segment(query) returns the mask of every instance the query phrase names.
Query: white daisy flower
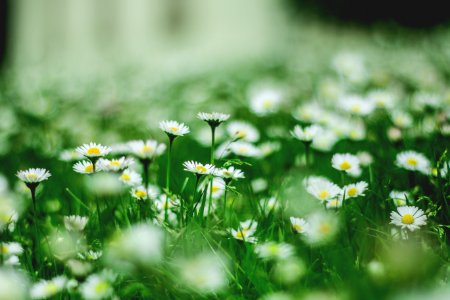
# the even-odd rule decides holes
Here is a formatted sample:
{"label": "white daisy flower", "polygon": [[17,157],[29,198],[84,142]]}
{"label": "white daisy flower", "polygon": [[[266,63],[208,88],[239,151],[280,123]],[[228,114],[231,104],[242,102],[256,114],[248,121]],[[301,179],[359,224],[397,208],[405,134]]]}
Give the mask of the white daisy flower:
{"label": "white daisy flower", "polygon": [[78,232],[83,231],[89,219],[88,217],[75,215],[70,215],[72,216],[65,216],[64,218],[64,222],[65,228],[69,231],[76,231]]}
{"label": "white daisy flower", "polygon": [[3,255],[4,258],[8,258],[12,256],[15,256],[20,255],[23,253],[23,249],[20,243],[14,242],[10,242],[8,243],[0,243],[0,255]]}
{"label": "white daisy flower", "polygon": [[127,169],[123,171],[119,178],[119,180],[127,185],[132,186],[137,186],[142,184],[142,176],[138,173],[132,170],[128,169]]}
{"label": "white daisy flower", "polygon": [[41,168],[30,168],[30,169],[18,171],[16,175],[19,179],[28,184],[38,184],[43,181],[48,179],[51,175],[50,172],[45,169]]}
{"label": "white daisy flower", "polygon": [[306,191],[317,199],[323,201],[327,201],[336,197],[341,193],[341,188],[332,182],[325,178],[321,177],[312,176],[307,178],[304,182],[306,187]]}
{"label": "white daisy flower", "polygon": [[309,226],[305,219],[301,218],[294,217],[290,217],[290,220],[292,228],[296,233],[304,234],[308,232]]}
{"label": "white daisy flower", "polygon": [[332,213],[324,212],[317,212],[307,217],[307,222],[309,226],[307,234],[303,235],[303,239],[312,246],[319,246],[327,243],[333,239],[336,235],[339,230],[339,221],[336,215]]}
{"label": "white daisy flower", "polygon": [[91,300],[108,299],[112,296],[114,292],[112,284],[108,278],[99,274],[93,274],[88,277],[84,283],[80,285],[79,290],[84,299]]}
{"label": "white daisy flower", "polygon": [[258,157],[262,154],[261,153],[260,149],[255,146],[254,145],[247,142],[242,141],[238,141],[233,143],[229,146],[229,148],[232,153],[238,156],[251,157]]}
{"label": "white daisy flower", "polygon": [[116,172],[123,170],[134,164],[134,159],[125,157],[121,157],[117,159],[108,159],[100,158],[97,163],[98,165],[98,169],[103,171],[107,171]]}
{"label": "white daisy flower", "polygon": [[388,109],[392,109],[396,104],[396,99],[394,96],[394,94],[388,91],[382,90],[376,90],[369,93],[368,98],[376,107],[381,108]]}
{"label": "white daisy flower", "polygon": [[353,114],[356,115],[362,116],[366,116],[373,112],[375,108],[374,103],[370,101],[359,96],[353,95],[347,95],[349,96],[344,96],[339,102],[339,104],[342,108],[343,110]]}
{"label": "white daisy flower", "polygon": [[390,198],[391,198],[396,206],[404,206],[408,204],[408,200],[411,200],[411,196],[410,196],[409,192],[405,191],[400,191],[394,190],[390,192],[389,197]]}
{"label": "white daisy flower", "polygon": [[411,115],[403,111],[398,110],[394,110],[390,115],[392,121],[395,126],[401,128],[401,129],[410,128],[413,124],[413,120]]}
{"label": "white daisy flower", "polygon": [[289,258],[293,256],[295,252],[295,250],[293,246],[289,244],[285,243],[277,243],[271,241],[255,246],[255,251],[258,256],[264,260],[281,260]]}
{"label": "white daisy flower", "polygon": [[180,205],[180,201],[177,199],[172,199],[165,194],[163,194],[156,198],[155,202],[156,208],[160,211],[165,211],[166,207],[169,210]]}
{"label": "white daisy flower", "polygon": [[187,161],[183,163],[184,169],[186,171],[199,175],[208,175],[213,173],[215,168],[214,166],[210,164],[206,164],[204,165],[200,163],[193,161]]}
{"label": "white daisy flower", "polygon": [[307,102],[298,107],[292,114],[294,118],[298,120],[299,121],[307,123],[315,123],[320,121],[325,111],[317,102],[313,101],[314,102]]}
{"label": "white daisy flower", "polygon": [[79,160],[83,158],[83,155],[82,155],[75,150],[74,149],[70,149],[68,150],[64,150],[60,153],[59,158],[59,160],[67,162],[70,162]]}
{"label": "white daisy flower", "polygon": [[117,143],[119,144],[114,144],[110,146],[111,149],[110,154],[115,155],[121,155],[128,154],[129,152],[129,147],[127,143]]}
{"label": "white daisy flower", "polygon": [[365,151],[361,151],[356,154],[359,160],[361,165],[365,167],[366,167],[372,164],[373,162],[373,158],[371,154],[369,152]]}
{"label": "white daisy flower", "polygon": [[138,200],[145,200],[149,198],[152,199],[156,198],[158,196],[157,192],[153,189],[147,189],[143,186],[136,186],[138,187],[133,187],[130,192],[133,198],[137,199]]}
{"label": "white daisy flower", "polygon": [[0,268],[0,299],[5,300],[24,300],[29,299],[28,291],[29,289],[29,285],[28,281],[23,272],[14,270],[13,268]]}
{"label": "white daisy flower", "polygon": [[161,155],[166,149],[166,145],[162,143],[159,143],[155,140],[145,140],[147,141],[139,140],[134,140],[127,143],[128,151],[131,154],[142,160],[151,160]]}
{"label": "white daisy flower", "polygon": [[403,229],[408,228],[411,232],[426,224],[427,217],[422,210],[414,206],[401,206],[397,207],[397,211],[392,211],[390,217],[391,221],[390,223],[400,227]]}
{"label": "white daisy flower", "polygon": [[265,89],[259,90],[252,93],[250,97],[250,110],[257,115],[264,116],[269,114],[278,112],[282,101],[282,94],[280,91],[273,89],[269,89]]}
{"label": "white daisy flower", "polygon": [[340,53],[333,58],[332,62],[332,66],[338,74],[339,74],[349,81],[356,84],[363,82],[367,79],[367,72],[364,63],[363,57],[358,54],[352,53]]}
{"label": "white daisy flower", "polygon": [[357,156],[347,153],[343,154],[334,154],[332,158],[332,167],[336,169],[336,170],[343,171],[350,174],[358,174],[360,171],[360,162]]}
{"label": "white daisy flower", "polygon": [[256,221],[249,219],[241,222],[240,223],[239,228],[242,230],[251,232],[252,234],[256,231],[258,223]]}
{"label": "white daisy flower", "polygon": [[397,154],[395,163],[398,167],[403,168],[407,170],[413,171],[417,171],[426,175],[430,173],[431,169],[430,165],[430,161],[422,154],[414,151],[404,151]]}
{"label": "white daisy flower", "polygon": [[230,228],[229,231],[230,233],[235,239],[240,240],[251,243],[256,243],[257,239],[256,238],[252,236],[254,232],[255,231],[247,231],[240,229],[235,230],[235,229]]}
{"label": "white daisy flower", "polygon": [[[213,199],[217,199],[223,196],[226,188],[226,183],[223,179],[219,177],[215,177],[214,179],[213,177],[212,196]],[[210,181],[208,180],[209,181],[205,181],[198,187],[199,191],[205,190],[204,189],[207,184],[208,187],[206,188],[207,194],[207,199],[209,198],[210,190],[211,192],[210,185]]]}
{"label": "white daisy flower", "polygon": [[262,199],[260,200],[260,204],[266,214],[268,214],[273,211],[277,209],[280,206],[276,197],[271,197],[267,199]]}
{"label": "white daisy flower", "polygon": [[335,144],[339,141],[339,137],[335,134],[333,130],[327,129],[323,129],[320,135],[318,135],[314,138],[312,142],[311,147],[317,150],[327,152],[331,151]]}
{"label": "white daisy flower", "polygon": [[218,126],[222,123],[228,120],[230,116],[229,114],[220,113],[216,112],[208,113],[203,112],[199,112],[197,115],[198,118],[203,121],[207,122],[210,126],[214,128]]}
{"label": "white daisy flower", "polygon": [[32,286],[30,291],[30,295],[32,299],[42,299],[49,298],[57,294],[63,290],[66,284],[67,280],[68,279],[64,276],[59,276],[49,280],[42,280]]}
{"label": "white daisy flower", "polygon": [[361,181],[356,183],[347,185],[342,188],[342,189],[345,193],[345,199],[349,198],[360,197],[358,196],[363,196],[365,195],[364,193],[366,190],[368,186],[368,183],[364,181]]}
{"label": "white daisy flower", "polygon": [[278,151],[281,147],[280,143],[276,142],[269,142],[271,141],[260,144],[257,148],[259,149],[260,154],[260,158],[262,158],[266,157],[270,155],[276,151]]}
{"label": "white daisy flower", "polygon": [[240,121],[233,121],[228,124],[226,128],[227,130],[228,135],[234,140],[239,140],[247,142],[256,142],[260,139],[260,135],[257,129],[251,124],[246,122]]}
{"label": "white daisy flower", "polygon": [[256,178],[251,181],[251,186],[254,193],[259,193],[267,189],[268,185],[268,183],[266,179],[262,178]]}
{"label": "white daisy flower", "polygon": [[[85,160],[77,162],[73,166],[73,170],[78,173],[85,174],[90,174],[94,173],[94,167],[92,162],[90,161]],[[95,170],[96,172],[100,170],[100,165],[99,167],[98,162],[97,160]]]}
{"label": "white daisy flower", "polygon": [[214,171],[214,175],[225,179],[226,180],[235,180],[245,178],[243,171],[242,171],[239,169],[235,169],[234,166],[229,166],[231,167],[223,168],[216,168]]}
{"label": "white daisy flower", "polygon": [[166,133],[169,137],[174,138],[178,136],[183,136],[190,132],[189,127],[187,126],[183,123],[178,123],[177,121],[167,120],[165,121],[161,121],[159,125],[160,129]]}
{"label": "white daisy flower", "polygon": [[85,144],[76,148],[77,152],[85,157],[90,158],[97,158],[105,156],[111,151],[111,148],[103,145],[91,142],[92,143],[86,144]]}
{"label": "white daisy flower", "polygon": [[442,102],[442,98],[440,95],[424,92],[417,92],[413,97],[413,106],[417,109],[421,110],[419,109],[429,108],[436,109],[440,107]]}
{"label": "white daisy flower", "polygon": [[103,253],[103,251],[96,251],[90,250],[83,254],[79,253],[78,256],[79,257],[84,260],[93,261],[97,260],[102,257]]}
{"label": "white daisy flower", "polygon": [[317,136],[321,134],[322,130],[321,126],[316,125],[312,125],[304,127],[299,126],[301,125],[296,125],[293,131],[291,131],[291,135],[295,138],[303,142],[308,143],[312,142]]}
{"label": "white daisy flower", "polygon": [[336,209],[342,206],[343,201],[342,197],[338,197],[340,198],[331,199],[325,202],[326,209],[327,208],[332,208]]}

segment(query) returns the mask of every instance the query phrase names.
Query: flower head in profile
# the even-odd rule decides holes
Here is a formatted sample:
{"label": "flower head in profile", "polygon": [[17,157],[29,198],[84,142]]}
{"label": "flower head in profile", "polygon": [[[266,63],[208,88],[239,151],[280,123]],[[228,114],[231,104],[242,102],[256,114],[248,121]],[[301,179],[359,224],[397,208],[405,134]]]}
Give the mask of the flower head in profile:
{"label": "flower head in profile", "polygon": [[64,222],[65,228],[69,231],[79,231],[77,232],[83,231],[89,219],[88,217],[75,215],[70,215],[72,216],[65,216],[64,218]]}
{"label": "flower head in profile", "polygon": [[345,154],[334,154],[332,158],[332,167],[336,169],[336,170],[343,171],[349,174],[349,175],[353,175],[360,174],[361,172],[360,166],[360,162],[357,156],[347,153],[343,153]]}
{"label": "flower head in profile", "polygon": [[215,176],[223,178],[225,181],[229,181],[234,180],[245,178],[244,173],[239,169],[234,168],[234,166],[230,166],[230,167],[221,168],[217,168],[214,170],[214,174]]}
{"label": "flower head in profile", "polygon": [[321,133],[322,129],[320,126],[316,125],[312,125],[303,127],[299,125],[296,125],[291,133],[292,136],[297,139],[305,143],[310,143]]}
{"label": "flower head in profile", "polygon": [[411,199],[410,193],[406,191],[402,191],[392,190],[389,195],[389,198],[391,198],[396,206],[403,206],[407,205],[408,200]]}
{"label": "flower head in profile", "polygon": [[193,161],[185,161],[187,162],[183,163],[184,169],[186,171],[193,173],[197,175],[208,175],[213,173],[214,171],[214,166],[209,164],[206,164],[204,165],[200,163]]}
{"label": "flower head in profile", "polygon": [[368,115],[373,112],[375,108],[375,104],[372,102],[366,99],[353,95],[352,95],[344,97],[345,98],[341,99],[340,104],[343,109],[344,110],[350,113],[355,115],[364,116]]}
{"label": "flower head in profile", "polygon": [[255,246],[255,251],[258,256],[264,260],[281,260],[286,259],[294,255],[295,250],[293,246],[289,244],[285,243],[278,243],[270,241],[259,245]]}
{"label": "flower head in profile", "polygon": [[217,127],[222,123],[228,120],[230,116],[231,115],[227,114],[216,112],[209,113],[203,112],[199,112],[197,116],[200,120],[207,122],[212,128],[216,128]]}
{"label": "flower head in profile", "polygon": [[429,174],[431,170],[430,161],[421,153],[414,151],[405,151],[397,154],[396,158],[395,163],[398,167],[403,168],[410,171],[417,171],[424,174]]}
{"label": "flower head in profile", "polygon": [[422,210],[417,207],[413,206],[401,206],[397,207],[397,211],[392,211],[390,217],[391,221],[390,223],[397,226],[401,227],[403,229],[409,229],[411,232],[426,224],[427,217]]}
{"label": "flower head in profile", "polygon": [[[91,174],[95,171],[99,171],[100,168],[97,166],[98,167],[94,169],[94,164],[90,161],[85,160],[75,163],[73,166],[74,171],[78,173],[85,174]],[[98,161],[94,163],[98,165]]]}
{"label": "flower head in profile", "polygon": [[252,235],[255,233],[257,226],[257,222],[252,220],[245,220],[247,221],[240,222],[240,224],[237,230],[230,228],[229,231],[234,238],[240,240],[245,241],[251,243],[256,243],[257,239]]}
{"label": "flower head in profile", "polygon": [[167,120],[165,121],[161,121],[159,125],[160,129],[166,133],[169,137],[169,138],[173,139],[179,136],[183,136],[190,132],[189,127],[183,123],[180,123],[176,121],[171,120]]}
{"label": "flower head in profile", "polygon": [[111,297],[114,292],[112,284],[112,280],[111,276],[108,276],[104,274],[91,274],[79,288],[80,292],[84,299],[91,300],[103,299],[107,299]]}
{"label": "flower head in profile", "polygon": [[368,186],[367,182],[363,181],[361,181],[356,183],[347,185],[342,188],[342,189],[345,193],[345,199],[350,198],[358,197],[360,196],[364,196],[364,192],[366,191]]}
{"label": "flower head in profile", "polygon": [[306,186],[306,191],[317,199],[321,201],[327,201],[337,197],[341,192],[341,188],[332,182],[325,178],[316,176],[312,176],[307,178],[304,182],[305,188]]}
{"label": "flower head in profile", "polygon": [[134,140],[127,143],[128,153],[129,153],[142,160],[151,160],[165,152],[166,146],[165,144],[159,143],[155,140],[145,140],[147,141],[139,140]]}
{"label": "flower head in profile", "polygon": [[80,146],[75,149],[79,154],[87,158],[91,159],[96,158],[103,157],[110,153],[111,149],[110,147],[104,146],[103,145],[91,142],[91,143]]}
{"label": "flower head in profile", "polygon": [[132,188],[130,192],[133,198],[137,199],[138,200],[145,200],[149,198],[152,199],[156,198],[158,195],[157,191],[153,189],[147,189],[146,187],[142,186],[137,186],[133,188]]}
{"label": "flower head in profile", "polygon": [[138,173],[132,170],[128,169],[127,169],[122,172],[123,173],[119,176],[119,180],[129,186],[137,186],[142,184],[142,176]]}
{"label": "flower head in profile", "polygon": [[282,94],[280,91],[273,89],[265,88],[259,90],[253,91],[250,100],[250,110],[254,113],[259,116],[264,116],[278,111],[280,107],[282,100]]}
{"label": "flower head in profile", "polygon": [[48,179],[51,175],[49,171],[45,169],[41,168],[30,168],[30,169],[18,171],[16,175],[17,177],[28,185],[36,185],[43,181]]}
{"label": "flower head in profile", "polygon": [[329,200],[325,202],[326,209],[327,208],[332,208],[336,209],[342,206],[343,202],[343,199],[341,195],[340,197],[332,199]]}
{"label": "flower head in profile", "polygon": [[124,157],[119,157],[121,158],[113,159],[106,159],[102,158],[98,160],[97,165],[98,163],[98,169],[103,171],[116,172],[123,170],[134,164],[134,160],[132,158]]}
{"label": "flower head in profile", "polygon": [[293,231],[300,234],[307,234],[309,228],[309,224],[307,222],[304,218],[290,217],[290,220]]}
{"label": "flower head in profile", "polygon": [[228,124],[226,128],[228,135],[234,140],[239,140],[252,143],[258,141],[260,137],[259,131],[251,124],[247,122],[241,121],[233,121]]}
{"label": "flower head in profile", "polygon": [[30,292],[31,298],[36,299],[40,299],[49,298],[59,293],[64,289],[67,282],[67,278],[64,276],[59,276],[49,280],[42,280],[32,286]]}

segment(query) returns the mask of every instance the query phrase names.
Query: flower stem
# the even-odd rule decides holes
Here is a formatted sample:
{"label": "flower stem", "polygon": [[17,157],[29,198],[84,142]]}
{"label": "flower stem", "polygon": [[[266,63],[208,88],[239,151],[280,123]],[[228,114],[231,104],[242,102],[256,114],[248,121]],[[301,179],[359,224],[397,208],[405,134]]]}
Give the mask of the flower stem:
{"label": "flower stem", "polygon": [[144,185],[146,189],[148,189],[149,179],[149,169],[150,161],[147,159],[142,159],[141,162],[143,167],[144,179]]}
{"label": "flower stem", "polygon": [[[215,143],[215,128],[217,127],[211,126],[211,144],[210,163],[212,165],[214,165],[214,161]],[[213,177],[214,176],[210,175],[210,189],[208,207],[208,212],[212,211],[211,210],[212,204],[213,184]]]}
{"label": "flower stem", "polygon": [[166,192],[168,193],[170,189],[170,179],[171,161],[171,157],[172,145],[174,138],[173,138],[169,136],[169,143],[168,150],[167,163],[166,180]]}

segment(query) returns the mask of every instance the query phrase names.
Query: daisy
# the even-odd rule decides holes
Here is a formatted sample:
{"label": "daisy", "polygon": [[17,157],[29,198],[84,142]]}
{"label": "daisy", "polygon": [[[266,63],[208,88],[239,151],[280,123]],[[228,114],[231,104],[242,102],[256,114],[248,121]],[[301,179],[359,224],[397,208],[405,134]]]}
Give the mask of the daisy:
{"label": "daisy", "polygon": [[51,176],[50,172],[45,169],[41,168],[30,168],[30,169],[18,171],[16,175],[17,177],[28,185],[32,185],[36,186],[41,182],[48,179]]}
{"label": "daisy", "polygon": [[21,255],[23,252],[23,248],[20,243],[14,242],[11,242],[7,243],[0,243],[0,255],[4,255],[2,256],[7,259],[8,258],[12,256],[14,256]]}
{"label": "daisy", "polygon": [[260,158],[262,158],[266,157],[279,150],[281,147],[280,143],[276,142],[269,142],[271,141],[260,144],[258,147],[260,154]]}
{"label": "daisy", "polygon": [[125,169],[134,164],[134,159],[125,157],[121,157],[117,159],[104,159],[102,158],[98,160],[99,170],[117,172]]}
{"label": "daisy", "polygon": [[324,212],[317,212],[307,217],[307,222],[309,225],[308,234],[303,235],[303,239],[312,246],[319,246],[327,243],[333,239],[336,235],[339,229],[339,221],[336,215],[332,213]]}
{"label": "daisy", "polygon": [[324,113],[324,110],[317,102],[313,101],[311,102],[307,102],[303,104],[299,107],[292,113],[293,117],[299,121],[307,123],[319,122],[319,121]]}
{"label": "daisy", "polygon": [[[204,183],[208,185],[207,192],[207,197],[209,197],[210,193],[212,193],[212,197],[213,199],[217,199],[223,196],[226,188],[226,183],[223,178],[217,177],[212,179],[212,189],[211,186],[211,181],[205,182]],[[199,187],[199,191],[200,190],[204,188],[204,184]]]}
{"label": "daisy", "polygon": [[369,152],[365,151],[361,151],[356,154],[359,160],[361,165],[365,167],[366,167],[372,164],[373,162],[373,158],[371,154]]}
{"label": "daisy", "polygon": [[390,192],[389,197],[390,198],[391,198],[396,206],[403,206],[407,205],[408,199],[411,199],[409,192],[405,191],[400,191],[394,190]]}
{"label": "daisy", "polygon": [[256,238],[252,236],[254,232],[255,231],[246,231],[239,228],[239,229],[236,230],[231,228],[229,230],[230,233],[235,239],[240,240],[251,243],[256,243],[257,239]]}
{"label": "daisy", "polygon": [[215,168],[213,165],[207,164],[204,165],[200,163],[193,161],[187,161],[183,163],[184,169],[184,170],[195,174],[199,176],[213,174]]}
{"label": "daisy", "polygon": [[365,192],[368,186],[368,183],[364,181],[361,181],[356,183],[347,185],[342,188],[342,189],[345,193],[345,199],[350,198],[358,197],[360,196],[364,196],[364,192]]}
{"label": "daisy", "polygon": [[64,218],[64,222],[65,228],[69,231],[79,231],[77,232],[83,231],[89,219],[88,217],[75,215],[70,215],[72,216],[65,216]]}
{"label": "daisy", "polygon": [[140,174],[132,170],[128,169],[127,169],[123,171],[119,178],[119,180],[127,185],[131,186],[135,186],[143,184],[142,183],[142,178]]}
{"label": "daisy", "polygon": [[64,276],[59,276],[49,280],[42,280],[35,284],[31,287],[30,294],[31,298],[36,299],[40,299],[49,298],[57,294],[63,290],[66,284],[67,280],[68,279]]}
{"label": "daisy", "polygon": [[340,53],[333,58],[332,62],[332,66],[336,72],[342,76],[346,79],[355,84],[363,82],[367,79],[367,72],[364,63],[364,59],[359,54],[351,53]]}
{"label": "daisy", "polygon": [[230,123],[229,123],[227,127],[226,128],[228,135],[234,140],[241,140],[247,142],[256,142],[260,139],[260,135],[257,129],[251,124],[246,122],[240,121],[234,121]]}
{"label": "daisy", "polygon": [[309,225],[306,221],[306,220],[302,218],[290,217],[290,220],[292,228],[296,233],[306,234],[308,231]]}
{"label": "daisy", "polygon": [[222,123],[228,120],[230,116],[229,114],[220,113],[216,112],[208,113],[203,112],[199,112],[197,115],[197,117],[201,120],[206,122],[213,128],[217,127]]}
{"label": "daisy", "polygon": [[151,160],[161,155],[166,149],[166,144],[159,143],[155,140],[145,140],[147,141],[139,140],[134,140],[127,143],[128,153],[129,153],[142,160]]}
{"label": "daisy", "polygon": [[400,227],[403,229],[408,228],[411,232],[426,224],[427,217],[422,210],[414,206],[401,206],[397,207],[397,211],[392,211],[390,217],[391,221],[390,223]]}
{"label": "daisy", "polygon": [[377,108],[387,109],[391,109],[395,106],[396,102],[396,99],[392,93],[388,91],[379,90],[375,90],[375,91],[370,92],[368,96],[368,100],[372,102]]}
{"label": "daisy", "polygon": [[279,90],[269,89],[263,89],[252,93],[250,100],[250,110],[257,115],[264,116],[278,111],[282,100],[282,95]]}
{"label": "daisy", "polygon": [[132,197],[138,200],[145,200],[149,198],[152,199],[156,198],[158,196],[157,192],[153,189],[148,189],[143,186],[139,186],[132,188],[131,191],[130,190]]}
{"label": "daisy", "polygon": [[258,256],[264,260],[281,260],[286,259],[294,255],[295,251],[294,247],[292,245],[285,243],[276,243],[271,241],[256,246],[255,251]]}
{"label": "daisy", "polygon": [[306,143],[310,143],[321,133],[322,129],[320,126],[316,125],[312,125],[304,127],[299,126],[301,125],[296,125],[293,131],[291,131],[291,135],[295,138],[301,141]]}
{"label": "daisy", "polygon": [[86,280],[79,288],[79,290],[83,298],[88,300],[107,299],[111,298],[111,297],[114,292],[111,281],[107,277],[100,274],[91,274]]}
{"label": "daisy", "polygon": [[227,168],[217,168],[214,170],[214,174],[215,176],[223,178],[227,182],[234,180],[245,178],[243,171],[242,171],[239,169],[235,169],[234,166],[231,166]]}
{"label": "daisy", "polygon": [[[95,172],[100,170],[99,166],[97,164],[97,167],[94,172],[94,166],[92,162],[90,161],[84,160],[78,162],[73,165],[73,170],[78,173],[85,174],[91,174]],[[98,161],[95,163],[98,164]]]}
{"label": "daisy", "polygon": [[254,146],[254,145],[247,142],[242,141],[238,141],[233,143],[229,146],[230,151],[234,154],[238,156],[251,157],[258,157],[262,154],[261,153],[260,149]]}
{"label": "daisy", "polygon": [[401,128],[401,129],[410,128],[413,124],[413,120],[410,114],[407,113],[399,110],[394,110],[390,115],[392,121],[395,126]]}
{"label": "daisy", "polygon": [[332,167],[340,171],[343,171],[349,174],[358,174],[360,171],[360,162],[357,156],[347,153],[343,154],[334,154],[332,158]]}
{"label": "daisy", "polygon": [[0,299],[5,300],[24,300],[29,299],[29,285],[28,280],[24,273],[24,272],[10,268],[0,268]]}
{"label": "daisy", "polygon": [[327,179],[322,177],[310,176],[312,177],[307,178],[304,183],[306,187],[306,191],[317,199],[322,201],[326,201],[334,198],[338,196],[341,192],[341,188]]}
{"label": "daisy", "polygon": [[278,208],[279,204],[277,198],[275,197],[271,197],[267,199],[262,199],[260,200],[260,204],[263,209],[267,214],[273,211]]}
{"label": "daisy", "polygon": [[417,171],[424,174],[429,174],[431,169],[430,165],[430,161],[422,154],[414,151],[404,151],[397,154],[395,162],[396,165],[401,168],[412,171]]}
{"label": "daisy", "polygon": [[325,203],[326,208],[332,208],[336,209],[342,206],[343,200],[343,198],[341,197],[333,199],[332,199],[325,202]]}
{"label": "daisy", "polygon": [[110,147],[103,146],[103,145],[91,142],[91,143],[80,146],[75,149],[79,154],[87,158],[92,159],[93,159],[106,156],[111,151]]}
{"label": "daisy", "polygon": [[317,150],[326,152],[331,151],[335,144],[339,141],[339,137],[335,134],[333,130],[327,129],[322,129],[321,134],[316,136],[313,140],[311,146],[313,148]]}
{"label": "daisy", "polygon": [[174,139],[178,136],[183,136],[190,132],[189,127],[187,126],[183,123],[178,123],[177,121],[167,120],[165,121],[161,121],[159,125],[160,129],[166,133],[169,137],[170,139]]}
{"label": "daisy", "polygon": [[70,162],[79,160],[83,158],[83,155],[82,155],[75,150],[73,149],[69,149],[71,150],[64,150],[60,153],[59,158],[59,160],[67,162]]}
{"label": "daisy", "polygon": [[340,105],[342,109],[355,115],[364,116],[366,116],[373,112],[373,111],[375,107],[374,103],[367,100],[359,96],[353,95],[349,95],[344,97],[340,100]]}
{"label": "daisy", "polygon": [[177,199],[172,199],[165,194],[161,194],[155,201],[155,204],[158,210],[160,211],[162,210],[163,211],[171,209],[180,205],[180,201]]}
{"label": "daisy", "polygon": [[240,222],[239,228],[242,230],[250,232],[253,234],[256,230],[258,223],[255,221],[250,219],[245,221]]}

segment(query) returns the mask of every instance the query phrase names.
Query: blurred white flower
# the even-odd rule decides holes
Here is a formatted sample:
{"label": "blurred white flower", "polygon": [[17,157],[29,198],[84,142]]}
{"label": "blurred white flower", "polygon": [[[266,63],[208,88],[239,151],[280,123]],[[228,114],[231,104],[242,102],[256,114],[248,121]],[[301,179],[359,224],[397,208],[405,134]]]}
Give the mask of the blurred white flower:
{"label": "blurred white flower", "polygon": [[241,141],[236,141],[238,142],[233,142],[229,147],[232,153],[238,156],[251,157],[259,157],[261,153],[260,149],[259,149],[255,146],[254,145],[247,142]]}
{"label": "blurred white flower", "polygon": [[407,205],[407,200],[410,200],[411,202],[411,197],[408,191],[402,191],[392,190],[389,195],[389,198],[391,198],[396,206],[403,206]]}
{"label": "blurred white flower", "polygon": [[70,215],[72,216],[65,216],[64,218],[64,222],[65,228],[69,231],[83,231],[89,219],[88,217],[75,215]]}
{"label": "blurred white flower", "polygon": [[291,133],[292,136],[300,141],[309,143],[311,142],[322,133],[322,129],[320,126],[316,125],[312,125],[303,127],[299,125],[296,125]]}
{"label": "blurred white flower", "polygon": [[362,116],[366,116],[372,113],[375,108],[375,107],[374,103],[370,101],[359,96],[353,95],[349,95],[342,97],[339,102],[339,105],[343,110],[355,115]]}
{"label": "blurred white flower", "polygon": [[345,154],[334,154],[332,158],[332,167],[336,169],[336,170],[343,171],[349,174],[358,174],[360,171],[360,163],[358,157],[354,155],[347,153],[343,153]]}
{"label": "blurred white flower", "polygon": [[301,218],[294,217],[290,217],[290,220],[292,228],[296,233],[307,233],[309,229],[309,224],[307,223],[305,219]]}
{"label": "blurred white flower", "polygon": [[282,100],[282,93],[278,90],[265,88],[258,90],[252,92],[250,96],[250,110],[254,113],[259,116],[264,116],[270,114],[275,113],[279,111]]}
{"label": "blurred white flower", "polygon": [[256,142],[260,139],[260,135],[258,131],[252,124],[242,121],[233,121],[228,124],[226,128],[227,130],[228,135],[234,140],[241,140],[247,142]]}
{"label": "blurred white flower", "polygon": [[292,245],[285,243],[277,243],[270,241],[256,246],[255,249],[256,254],[261,258],[267,260],[281,260],[286,259],[290,257],[295,253],[295,249]]}
{"label": "blurred white flower", "polygon": [[307,234],[303,235],[303,239],[312,246],[318,246],[323,245],[331,241],[335,237],[339,230],[339,222],[338,217],[334,213],[328,212],[322,212],[320,211],[308,216],[307,219],[309,226]]}
{"label": "blurred white flower", "polygon": [[138,173],[132,170],[128,169],[127,169],[123,171],[119,178],[119,180],[129,186],[138,186],[142,184],[142,176]]}
{"label": "blurred white flower", "polygon": [[29,283],[27,278],[23,274],[11,268],[5,267],[0,267],[0,300],[24,300],[29,299],[28,290]]}
{"label": "blurred white flower", "polygon": [[67,278],[64,276],[59,276],[49,280],[42,280],[32,286],[30,291],[30,295],[32,299],[42,299],[49,298],[61,292],[65,287],[66,281],[67,283]]}
{"label": "blurred white flower", "polygon": [[332,182],[327,179],[323,177],[314,176],[310,176],[304,180],[304,184],[306,188],[306,191],[317,199],[323,201],[327,201],[336,197],[341,193],[341,188]]}
{"label": "blurred white flower", "polygon": [[164,152],[166,148],[166,144],[159,143],[155,140],[145,140],[147,141],[139,140],[134,140],[127,143],[128,153],[133,155],[139,159],[146,160],[151,160],[159,156]]}
{"label": "blurred white flower", "polygon": [[396,166],[400,167],[410,171],[417,171],[426,175],[430,174],[431,171],[430,162],[423,154],[415,151],[404,151],[397,154],[395,162]]}
{"label": "blurred white flower", "polygon": [[80,285],[79,290],[84,299],[90,300],[109,299],[113,295],[114,291],[111,280],[102,274],[93,274],[88,277],[84,283]]}

